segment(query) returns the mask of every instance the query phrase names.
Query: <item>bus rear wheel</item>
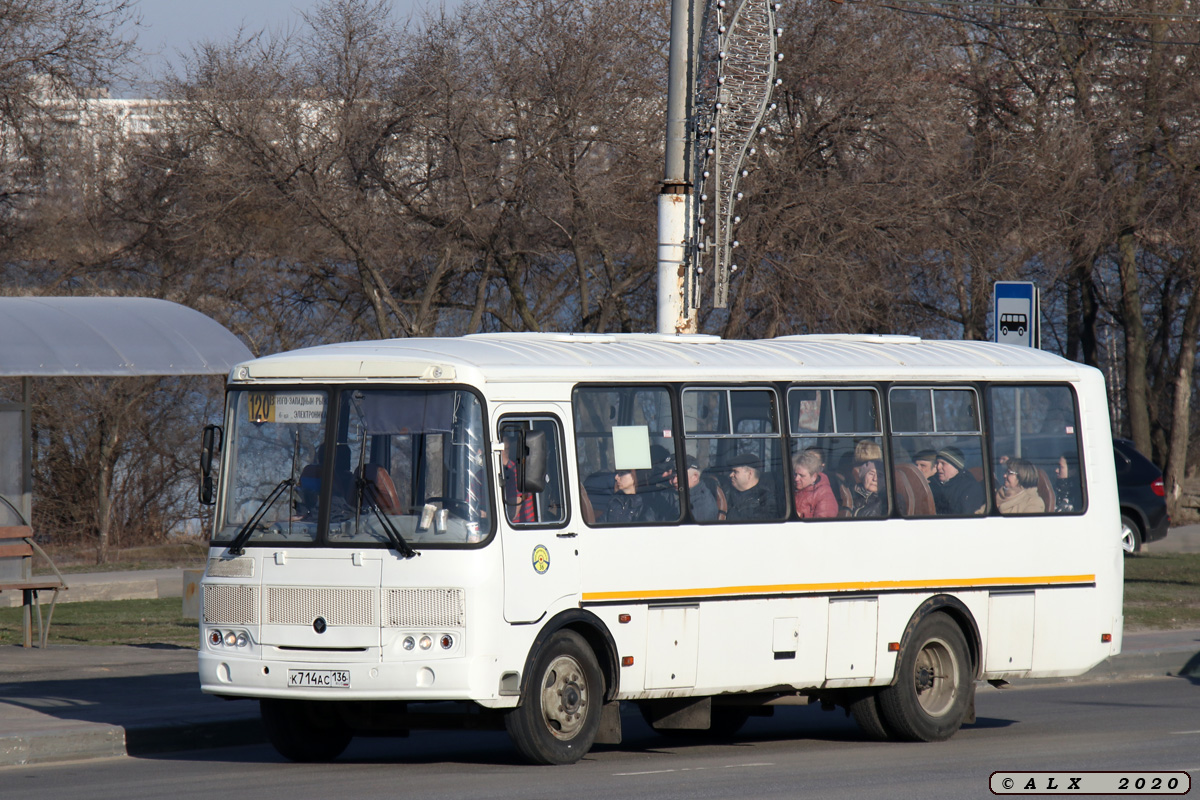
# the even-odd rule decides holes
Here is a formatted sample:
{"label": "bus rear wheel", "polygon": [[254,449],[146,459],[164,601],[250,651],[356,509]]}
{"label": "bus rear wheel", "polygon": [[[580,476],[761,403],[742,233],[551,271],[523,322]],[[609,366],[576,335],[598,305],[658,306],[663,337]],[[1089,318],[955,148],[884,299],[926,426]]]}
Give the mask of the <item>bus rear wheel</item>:
{"label": "bus rear wheel", "polygon": [[848,704],[847,708],[867,739],[874,741],[886,741],[896,737],[883,718],[879,703],[878,692],[873,690],[866,690],[860,694]]}
{"label": "bus rear wheel", "polygon": [[909,644],[902,654],[896,683],[881,690],[878,696],[883,725],[901,739],[912,741],[942,741],[951,737],[962,725],[970,706],[971,671],[966,641],[959,627],[946,614],[936,613],[923,618],[914,630]]}
{"label": "bus rear wheel", "polygon": [[346,749],[353,737],[353,731],[342,722],[331,705],[315,702],[262,698],[260,702],[260,711],[267,738],[275,749],[284,757],[296,762],[324,762],[333,760]]}
{"label": "bus rear wheel", "polygon": [[603,678],[596,658],[590,647],[580,635],[570,630],[561,630],[552,635],[538,655],[521,705],[509,712],[505,718],[506,729],[520,753],[532,763],[554,765],[575,763],[589,751],[598,733],[604,694]]}

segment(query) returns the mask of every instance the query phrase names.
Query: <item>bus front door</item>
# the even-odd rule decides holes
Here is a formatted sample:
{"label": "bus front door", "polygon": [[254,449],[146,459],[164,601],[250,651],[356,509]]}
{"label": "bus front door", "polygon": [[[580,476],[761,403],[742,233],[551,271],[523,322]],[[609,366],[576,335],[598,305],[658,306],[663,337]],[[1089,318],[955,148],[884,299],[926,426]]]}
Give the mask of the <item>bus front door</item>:
{"label": "bus front door", "polygon": [[573,513],[566,490],[565,445],[560,421],[569,410],[556,407],[507,404],[498,410],[496,429],[498,433],[497,456],[498,468],[505,580],[504,617],[509,623],[529,623],[539,621],[568,598],[577,598],[580,590],[579,537],[583,522],[577,509]]}

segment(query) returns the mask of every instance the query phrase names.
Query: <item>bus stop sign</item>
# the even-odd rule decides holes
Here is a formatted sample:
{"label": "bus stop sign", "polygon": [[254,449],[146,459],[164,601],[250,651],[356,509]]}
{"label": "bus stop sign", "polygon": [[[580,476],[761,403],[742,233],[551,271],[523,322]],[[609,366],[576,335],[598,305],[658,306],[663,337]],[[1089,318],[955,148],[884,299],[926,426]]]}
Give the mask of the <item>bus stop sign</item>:
{"label": "bus stop sign", "polygon": [[994,283],[994,329],[993,342],[1029,347],[1039,347],[1038,334],[1038,293],[1036,285],[1031,282],[1017,282],[1002,281]]}

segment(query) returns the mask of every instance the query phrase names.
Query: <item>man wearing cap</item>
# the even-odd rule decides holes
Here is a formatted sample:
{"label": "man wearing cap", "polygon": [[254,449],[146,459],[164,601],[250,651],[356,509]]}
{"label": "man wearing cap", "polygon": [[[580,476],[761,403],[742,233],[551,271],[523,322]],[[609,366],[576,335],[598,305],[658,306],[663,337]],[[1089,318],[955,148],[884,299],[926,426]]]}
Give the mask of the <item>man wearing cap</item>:
{"label": "man wearing cap", "polygon": [[936,468],[940,485],[940,493],[935,493],[936,512],[940,515],[965,516],[983,513],[985,503],[983,488],[965,467],[965,459],[960,449],[953,447],[947,447],[937,451]]}
{"label": "man wearing cap", "polygon": [[[698,461],[695,456],[688,455],[685,460],[688,483],[689,503],[693,517],[697,521],[711,521],[723,518],[717,495],[719,487],[714,488],[709,480],[703,480]],[[673,475],[672,482],[676,481]]]}
{"label": "man wearing cap", "polygon": [[772,520],[780,517],[774,493],[769,486],[760,481],[762,467],[757,457],[748,453],[740,453],[729,459],[730,475],[733,490],[730,498],[727,519],[731,521],[764,520]]}
{"label": "man wearing cap", "polygon": [[942,485],[936,469],[937,451],[930,449],[919,451],[912,459],[912,462],[926,479],[929,485],[931,493],[935,503],[935,508],[939,507],[939,501],[942,491]]}

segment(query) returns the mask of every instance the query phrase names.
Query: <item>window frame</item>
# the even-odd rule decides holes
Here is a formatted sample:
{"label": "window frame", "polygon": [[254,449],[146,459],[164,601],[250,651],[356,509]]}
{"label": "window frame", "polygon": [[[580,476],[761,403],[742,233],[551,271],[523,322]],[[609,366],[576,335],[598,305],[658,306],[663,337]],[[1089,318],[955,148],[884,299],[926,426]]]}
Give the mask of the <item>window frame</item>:
{"label": "window frame", "polygon": [[[998,504],[992,503],[993,507],[989,512],[989,516],[998,516],[1003,518],[1077,516],[1086,514],[1090,505],[1084,444],[1082,432],[1079,397],[1074,384],[1064,381],[1047,381],[1025,382],[1006,380],[1002,381],[988,382],[985,386],[985,407],[987,415],[987,435],[989,449],[994,446],[993,435],[994,430],[991,395],[994,390],[1003,389],[1033,388],[1046,389],[1065,389],[1069,392],[1072,403],[1074,435],[1077,453],[1077,469],[1081,502],[1081,508],[1071,512],[1043,512],[1039,514],[999,514]],[[1048,474],[1053,489],[1053,475]]]}
{"label": "window frame", "polygon": [[503,464],[498,471],[492,461],[497,459],[489,459],[489,471],[496,472],[490,492],[495,498],[493,505],[497,510],[497,519],[503,519],[508,526],[514,530],[552,530],[563,529],[569,525],[573,515],[573,504],[570,490],[569,473],[566,463],[567,455],[565,444],[565,428],[559,416],[552,411],[534,411],[528,412],[515,412],[504,414],[496,420],[497,443],[502,441],[505,425],[514,422],[550,422],[556,427],[556,441],[555,445],[558,449],[559,492],[563,503],[562,520],[554,523],[546,522],[521,523],[510,520],[507,515],[503,496],[504,488]]}

